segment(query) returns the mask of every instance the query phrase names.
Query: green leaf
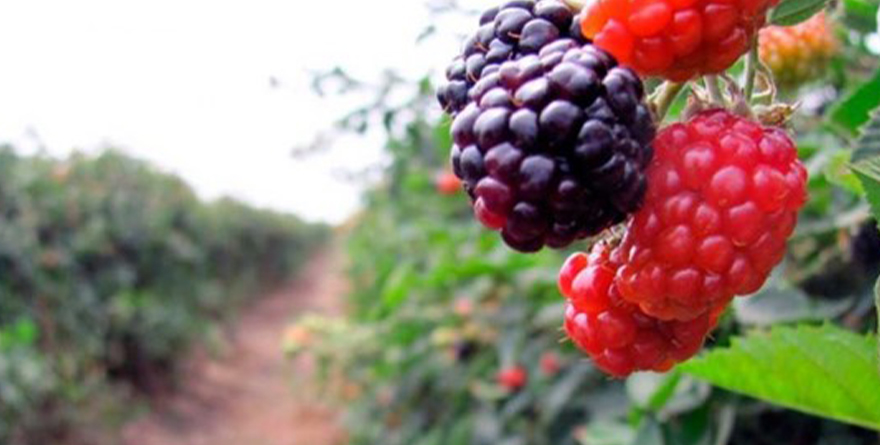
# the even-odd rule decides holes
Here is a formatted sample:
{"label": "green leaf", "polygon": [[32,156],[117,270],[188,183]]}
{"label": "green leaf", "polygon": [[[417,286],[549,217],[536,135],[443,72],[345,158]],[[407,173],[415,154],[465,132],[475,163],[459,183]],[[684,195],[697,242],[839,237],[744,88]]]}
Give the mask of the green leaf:
{"label": "green leaf", "polygon": [[595,421],[587,425],[587,427],[578,431],[575,435],[577,440],[584,445],[630,445],[636,439],[636,434],[631,427],[621,422]]}
{"label": "green leaf", "polygon": [[827,0],[784,0],[770,13],[770,22],[775,25],[784,26],[792,26],[802,22],[810,18],[824,8],[827,4]]}
{"label": "green leaf", "polygon": [[843,22],[846,27],[863,33],[871,33],[877,31],[877,24],[878,2],[875,0],[843,0],[844,9]]}
{"label": "green leaf", "polygon": [[880,220],[880,155],[872,158],[861,161],[852,165],[852,169],[861,182],[865,192],[867,200],[871,206],[874,217]]}
{"label": "green leaf", "polygon": [[851,162],[859,162],[875,156],[880,156],[880,111],[874,110],[871,114],[870,121],[862,127],[860,136],[855,145],[855,150],[852,155]]}
{"label": "green leaf", "polygon": [[878,70],[869,81],[862,85],[837,104],[832,110],[830,114],[831,123],[853,136],[857,134],[860,127],[870,120],[871,113],[880,106],[880,70]]}
{"label": "green leaf", "polygon": [[643,421],[641,426],[632,445],[664,445],[663,432],[658,421],[650,417],[648,417]]}
{"label": "green leaf", "polygon": [[756,332],[742,338],[735,338],[729,348],[716,349],[691,362],[681,365],[683,371],[725,389],[761,399],[777,405],[820,416],[873,429],[880,430],[880,383],[876,338],[864,336],[829,325],[819,327],[808,326],[790,327],[778,327],[769,332]]}

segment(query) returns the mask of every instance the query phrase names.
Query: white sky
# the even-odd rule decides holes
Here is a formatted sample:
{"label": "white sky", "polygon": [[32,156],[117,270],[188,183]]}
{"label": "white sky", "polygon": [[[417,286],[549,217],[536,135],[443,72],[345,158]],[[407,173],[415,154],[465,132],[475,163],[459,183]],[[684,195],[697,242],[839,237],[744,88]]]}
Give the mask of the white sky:
{"label": "white sky", "polygon": [[[273,1],[269,0],[161,0],[139,1],[103,0],[30,0],[0,2],[0,142],[12,142],[28,153],[43,145],[52,154],[64,155],[75,149],[91,151],[112,145],[183,176],[202,195],[209,198],[227,194],[261,206],[296,212],[311,220],[339,222],[357,207],[360,186],[342,181],[332,173],[339,169],[354,170],[381,160],[380,139],[345,140],[328,153],[297,160],[290,156],[292,147],[309,141],[351,105],[338,100],[317,99],[308,89],[308,72],[341,65],[355,75],[374,79],[384,68],[396,67],[411,75],[442,69],[458,48],[456,33],[464,32],[468,22],[446,22],[443,36],[418,47],[414,41],[428,21],[427,9],[420,0]],[[481,10],[492,0],[462,0],[460,4]],[[270,76],[279,79],[282,88],[270,88]]]}

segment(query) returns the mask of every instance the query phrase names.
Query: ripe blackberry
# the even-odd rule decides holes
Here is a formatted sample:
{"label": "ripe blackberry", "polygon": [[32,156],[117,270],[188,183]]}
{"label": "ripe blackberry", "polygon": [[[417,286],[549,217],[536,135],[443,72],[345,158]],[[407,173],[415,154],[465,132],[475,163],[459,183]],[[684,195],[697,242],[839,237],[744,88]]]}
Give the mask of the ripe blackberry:
{"label": "ripe blackberry", "polygon": [[823,11],[804,22],[790,27],[770,26],[760,31],[760,57],[772,71],[776,82],[786,87],[795,87],[805,82],[819,78],[826,70],[830,60],[838,49],[838,43]]}
{"label": "ripe blackberry", "polygon": [[511,0],[499,7],[491,8],[482,14],[478,30],[465,41],[461,54],[448,66],[446,73],[447,83],[438,89],[437,97],[443,109],[451,115],[455,115],[463,109],[469,101],[469,92],[482,78],[498,71],[503,63],[509,60],[515,60],[527,54],[537,54],[545,45],[562,41],[572,45],[586,43],[580,33],[580,28],[574,19],[574,14],[561,0]]}
{"label": "ripe blackberry", "polygon": [[660,132],[655,140],[656,156],[647,173],[649,186],[643,207],[633,218],[621,245],[622,265],[617,272],[616,284],[623,299],[638,305],[647,314],[663,320],[691,320],[729,302],[734,296],[754,293],[762,286],[770,272],[783,259],[787,239],[795,228],[798,211],[806,200],[807,171],[797,157],[795,145],[783,129],[761,125],[723,110],[713,110],[699,114],[689,122],[673,124]]}
{"label": "ripe blackberry", "polygon": [[576,240],[597,234],[611,225],[621,222],[641,204],[646,187],[644,172],[652,156],[651,142],[655,134],[651,115],[643,101],[644,91],[640,80],[632,71],[617,66],[613,58],[603,51],[588,44],[582,46],[569,39],[561,39],[543,47],[539,52],[504,62],[497,71],[482,78],[470,91],[470,102],[454,119],[451,130],[455,145],[452,149],[452,169],[464,182],[471,195],[476,216],[486,227],[502,231],[502,237],[509,246],[522,252],[534,252],[545,246],[561,248]]}
{"label": "ripe blackberry", "polygon": [[866,269],[872,269],[880,265],[880,232],[877,221],[872,219],[861,225],[852,239],[851,244],[853,259],[857,264]]}
{"label": "ripe blackberry", "polygon": [[623,65],[630,66],[642,75],[659,76],[675,81],[683,81],[702,74],[717,74],[729,68],[747,51],[751,39],[764,23],[766,11],[779,0],[596,0],[587,7],[582,16],[582,32],[585,37],[592,39],[596,45],[612,53]]}
{"label": "ripe blackberry", "polygon": [[607,373],[617,377],[625,377],[633,372],[650,370],[664,372],[672,368],[675,364],[689,359],[700,350],[706,337],[716,324],[721,309],[707,313],[688,321],[664,321],[656,319],[642,312],[638,306],[627,302],[622,299],[614,277],[621,266],[621,253],[609,249],[606,245],[600,243],[595,245],[589,256],[582,253],[575,254],[565,263],[559,276],[559,288],[567,299],[564,328],[569,338],[593,359],[595,365]]}

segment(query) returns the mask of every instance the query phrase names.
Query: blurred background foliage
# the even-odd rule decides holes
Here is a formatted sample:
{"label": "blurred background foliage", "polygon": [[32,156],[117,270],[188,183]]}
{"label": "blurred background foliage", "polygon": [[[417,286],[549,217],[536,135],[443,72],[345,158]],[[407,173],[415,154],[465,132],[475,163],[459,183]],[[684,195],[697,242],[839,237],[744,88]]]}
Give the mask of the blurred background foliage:
{"label": "blurred background foliage", "polygon": [[[384,135],[391,159],[382,171],[382,182],[367,193],[365,210],[351,223],[347,239],[353,289],[346,318],[305,317],[292,327],[299,334],[288,339],[287,351],[294,356],[308,355],[319,363],[325,383],[321,396],[334,398],[345,411],[352,444],[415,445],[452,444],[553,445],[698,444],[878,444],[878,432],[805,414],[715,388],[678,370],[666,375],[638,374],[625,381],[608,380],[566,341],[560,329],[563,307],[555,283],[556,273],[568,252],[545,251],[536,255],[520,255],[505,248],[497,235],[482,229],[474,222],[463,192],[450,194],[442,181],[448,171],[449,121],[433,102],[431,76],[409,81],[389,74],[391,82],[372,89],[337,70],[315,81],[346,79],[344,93],[374,91],[377,97],[341,120],[336,132],[376,132]],[[878,57],[868,49],[869,35],[877,30],[877,3],[869,0],[848,0],[828,7],[841,47],[825,73],[808,84],[779,91],[783,97],[802,106],[789,126],[798,139],[800,154],[811,172],[810,199],[784,265],[759,294],[740,301],[730,310],[707,345],[708,350],[729,346],[732,338],[781,326],[829,323],[861,334],[875,331],[874,284],[880,268],[880,237],[865,201],[861,184],[847,166],[856,147],[856,131],[880,102]],[[470,13],[447,1],[438,14]],[[510,370],[526,373],[524,385],[510,383]],[[788,379],[781,369],[765,379]],[[826,396],[841,389],[827,385]]]}
{"label": "blurred background foliage", "polygon": [[17,155],[10,146],[0,149],[0,389],[0,443],[56,443],[68,428],[87,418],[91,411],[105,409],[108,392],[128,393],[132,390],[155,393],[168,387],[178,358],[186,352],[191,339],[208,335],[258,290],[287,278],[330,233],[326,227],[308,224],[292,216],[255,209],[230,199],[203,203],[177,176],[160,172],[147,163],[110,150],[98,156],[75,154],[66,159]]}

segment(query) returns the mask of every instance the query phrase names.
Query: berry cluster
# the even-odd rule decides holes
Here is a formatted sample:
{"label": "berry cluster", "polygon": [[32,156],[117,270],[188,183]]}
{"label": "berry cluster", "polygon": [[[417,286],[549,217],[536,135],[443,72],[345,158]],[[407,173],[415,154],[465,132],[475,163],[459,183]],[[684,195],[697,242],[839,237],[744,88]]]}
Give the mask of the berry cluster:
{"label": "berry cluster", "polygon": [[771,70],[777,83],[787,87],[792,87],[821,76],[827,68],[829,61],[837,49],[837,41],[823,11],[806,21],[792,27],[770,26],[760,30],[760,40],[759,51],[761,59]]}
{"label": "berry cluster", "polygon": [[[495,15],[494,21],[483,25],[507,36],[512,44],[519,38],[518,51],[508,55],[509,59],[483,70],[480,79],[471,86],[465,81],[453,80],[440,93],[441,101],[455,116],[451,128],[454,144],[451,157],[454,173],[462,179],[472,199],[476,216],[488,228],[501,231],[503,239],[511,247],[522,252],[534,252],[546,246],[561,248],[576,240],[595,235],[612,225],[621,222],[641,204],[646,187],[644,172],[652,156],[651,142],[655,135],[651,113],[643,102],[644,92],[641,81],[631,70],[618,67],[614,59],[600,49],[571,38],[541,39],[541,45],[523,43],[531,22],[515,33],[506,23],[510,15],[538,17],[546,10],[557,11],[557,0],[543,0],[526,10],[527,1],[513,2]],[[463,82],[468,92],[466,101],[460,103],[446,97],[455,82]],[[483,57],[480,45],[469,42],[465,51],[474,46],[478,48],[472,57]],[[570,15],[558,14],[557,20],[561,26],[571,21]],[[551,23],[549,19],[531,18],[540,23]],[[452,64],[461,68],[459,60]]]}
{"label": "berry cluster", "polygon": [[[797,212],[806,200],[806,172],[788,135],[781,129],[763,126],[722,109],[701,113],[687,123],[676,123],[662,130],[655,141],[656,155],[648,172],[649,189],[642,209],[634,215],[620,244],[612,251],[600,244],[589,257],[581,253],[570,258],[560,271],[559,288],[570,302],[566,315],[566,333],[605,370],[618,377],[636,370],[662,370],[695,354],[719,315],[734,296],[756,292],[784,256],[786,241],[795,227]],[[678,331],[688,334],[677,338]],[[650,348],[639,342],[650,342]]]}
{"label": "berry cluster", "polygon": [[730,67],[747,51],[752,38],[764,23],[766,11],[779,0],[598,0],[588,6],[582,18],[582,35],[594,40],[595,44],[613,54],[622,64],[632,67],[641,75],[662,77],[675,81],[688,80],[696,75],[720,73]]}
{"label": "berry cluster", "polygon": [[[598,243],[590,254],[574,254],[560,271],[559,288],[567,300],[565,331],[607,373],[622,377],[638,370],[664,371],[696,354],[732,298],[757,292],[782,257],[806,197],[807,171],[798,159],[794,143],[782,129],[763,125],[743,116],[751,113],[737,105],[738,114],[720,108],[699,112],[706,104],[699,97],[686,114],[694,117],[656,132],[640,75],[657,75],[679,83],[695,76],[722,73],[746,52],[777,0],[594,0],[578,17],[560,0],[512,0],[483,14],[478,31],[466,42],[462,53],[447,70],[447,83],[438,90],[438,100],[452,119],[452,169],[471,199],[476,217],[484,226],[498,231],[509,246],[525,253],[548,247],[561,248],[628,220],[625,234],[617,244]],[[766,60],[792,51],[794,31],[770,29],[761,35],[776,49],[761,51]],[[806,45],[829,47],[823,14],[800,27],[816,35],[799,38]],[[517,371],[498,377],[510,389],[524,384]],[[658,93],[654,110],[662,114],[672,97]],[[707,90],[716,104],[727,101],[710,81]],[[739,105],[748,102],[733,85],[729,96]]]}
{"label": "berry cluster", "polygon": [[720,311],[709,312],[687,321],[665,321],[654,318],[645,313],[636,305],[625,301],[622,297],[615,277],[622,266],[623,254],[619,249],[612,251],[604,244],[600,243],[595,245],[589,256],[579,253],[570,257],[563,267],[559,277],[559,288],[567,300],[564,328],[567,334],[579,348],[591,356],[598,367],[613,376],[624,377],[637,370],[669,371],[676,363],[689,359],[699,351],[706,337],[716,324]]}

